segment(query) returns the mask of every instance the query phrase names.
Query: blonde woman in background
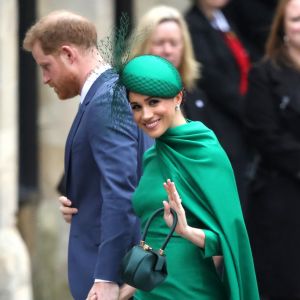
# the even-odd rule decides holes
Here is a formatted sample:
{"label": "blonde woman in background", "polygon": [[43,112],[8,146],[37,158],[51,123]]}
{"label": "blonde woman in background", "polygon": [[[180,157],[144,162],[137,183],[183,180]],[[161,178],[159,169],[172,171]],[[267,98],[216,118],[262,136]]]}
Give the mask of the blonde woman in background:
{"label": "blonde woman in background", "polygon": [[193,108],[191,104],[195,102],[198,110],[197,119],[205,123],[207,122],[208,118],[206,107],[207,98],[204,92],[197,87],[197,81],[200,77],[200,64],[196,61],[192,45],[192,41],[188,29],[187,25],[181,12],[170,6],[160,5],[154,7],[142,16],[134,32],[133,44],[131,54],[131,58],[143,54],[151,54],[158,55],[170,61],[178,70],[182,78],[189,101],[183,104],[183,109],[188,116],[189,110]]}

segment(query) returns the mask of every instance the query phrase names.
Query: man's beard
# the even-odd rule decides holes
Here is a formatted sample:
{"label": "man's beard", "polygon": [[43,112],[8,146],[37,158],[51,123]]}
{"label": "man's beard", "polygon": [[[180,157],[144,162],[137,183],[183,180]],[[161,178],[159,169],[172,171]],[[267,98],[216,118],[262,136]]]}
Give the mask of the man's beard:
{"label": "man's beard", "polygon": [[53,86],[55,92],[60,100],[64,100],[75,97],[76,96],[80,94],[80,90],[77,83],[76,79],[74,75],[68,75],[70,76],[65,76],[63,80],[60,80],[60,81],[59,85]]}

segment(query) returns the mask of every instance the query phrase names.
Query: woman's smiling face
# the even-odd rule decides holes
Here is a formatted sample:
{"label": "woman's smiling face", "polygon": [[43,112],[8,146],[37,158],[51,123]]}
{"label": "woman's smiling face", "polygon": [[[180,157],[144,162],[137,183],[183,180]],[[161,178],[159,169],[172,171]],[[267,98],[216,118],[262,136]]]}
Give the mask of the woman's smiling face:
{"label": "woman's smiling face", "polygon": [[180,93],[173,98],[166,99],[164,98],[152,97],[130,92],[129,95],[129,99],[133,114],[134,119],[138,126],[148,135],[153,138],[157,138],[166,132],[168,128],[174,127],[178,125],[178,114],[176,110],[176,105],[180,105],[182,98],[182,94]]}

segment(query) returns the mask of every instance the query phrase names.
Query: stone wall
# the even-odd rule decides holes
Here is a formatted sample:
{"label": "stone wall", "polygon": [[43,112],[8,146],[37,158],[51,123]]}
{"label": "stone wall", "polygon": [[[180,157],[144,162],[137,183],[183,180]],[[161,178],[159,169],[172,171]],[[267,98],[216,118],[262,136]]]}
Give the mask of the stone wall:
{"label": "stone wall", "polygon": [[17,3],[13,0],[0,1],[0,104],[0,300],[18,300],[16,299],[28,300],[32,300],[31,278],[29,258],[27,249],[16,227],[17,195],[18,191],[17,186],[18,154],[17,156],[17,110],[18,96],[17,92],[18,88],[17,63],[17,26],[18,28]]}

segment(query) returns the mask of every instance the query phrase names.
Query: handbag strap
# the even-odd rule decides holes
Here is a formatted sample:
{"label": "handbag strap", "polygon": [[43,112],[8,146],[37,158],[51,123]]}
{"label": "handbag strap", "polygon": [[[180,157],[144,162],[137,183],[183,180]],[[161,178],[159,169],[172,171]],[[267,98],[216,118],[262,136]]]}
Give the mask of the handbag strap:
{"label": "handbag strap", "polygon": [[[173,216],[173,223],[170,229],[170,231],[165,240],[161,248],[160,247],[161,252],[163,252],[171,237],[176,227],[178,220],[177,214],[174,209],[170,208],[170,210]],[[150,225],[154,218],[162,212],[164,211],[164,208],[159,208],[151,215],[146,224],[144,230],[142,237],[142,242],[144,242],[146,238],[147,233]]]}

